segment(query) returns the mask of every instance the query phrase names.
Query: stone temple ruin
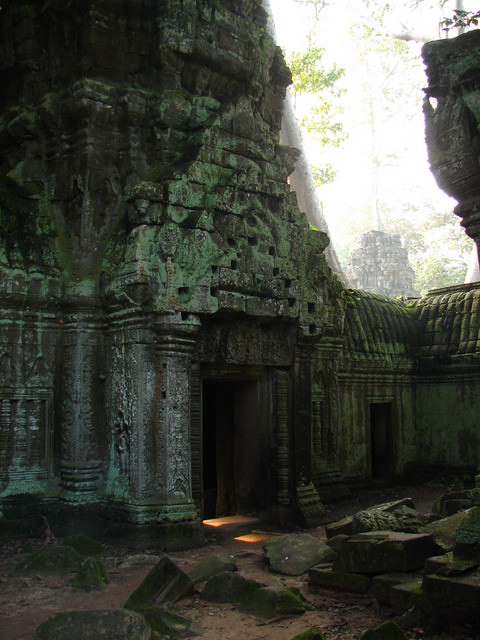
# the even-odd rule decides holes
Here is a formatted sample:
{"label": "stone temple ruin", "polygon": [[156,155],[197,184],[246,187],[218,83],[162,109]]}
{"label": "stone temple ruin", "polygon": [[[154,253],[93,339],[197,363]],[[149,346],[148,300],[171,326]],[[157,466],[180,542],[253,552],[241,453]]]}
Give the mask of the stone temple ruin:
{"label": "stone temple ruin", "polygon": [[379,230],[371,230],[361,234],[357,239],[354,247],[350,253],[347,274],[349,285],[354,288],[359,288],[393,298],[401,296],[408,297],[419,297],[414,287],[415,273],[409,263],[407,251],[402,245],[400,236]]}
{"label": "stone temple ruin", "polygon": [[[319,523],[322,502],[350,485],[443,469],[476,470],[479,461],[480,283],[439,290],[410,303],[343,287],[323,258],[328,236],[311,230],[287,182],[298,152],[279,143],[283,98],[291,77],[267,27],[267,15],[259,0],[128,0],[72,0],[68,2],[3,1],[1,32],[0,269],[2,274],[0,341],[0,502],[4,519],[30,522],[46,513],[58,532],[85,531],[119,537],[138,544],[185,545],[200,539],[202,518],[239,513],[256,514],[273,522]],[[426,115],[431,164],[441,186],[457,199],[467,232],[479,243],[478,108],[476,94],[480,33],[476,32],[425,47],[429,81]]]}

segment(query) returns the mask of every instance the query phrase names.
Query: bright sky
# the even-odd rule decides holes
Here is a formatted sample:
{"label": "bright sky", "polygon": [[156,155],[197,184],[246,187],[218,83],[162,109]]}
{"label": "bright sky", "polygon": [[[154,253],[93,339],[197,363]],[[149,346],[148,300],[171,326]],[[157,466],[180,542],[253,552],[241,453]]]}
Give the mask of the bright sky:
{"label": "bright sky", "polygon": [[[350,135],[342,150],[329,153],[328,160],[338,171],[335,182],[320,188],[319,193],[334,245],[338,247],[342,240],[338,235],[347,224],[343,218],[353,219],[360,210],[370,207],[372,178],[369,163],[365,161],[365,150],[369,144],[369,129],[360,120],[358,105],[361,98],[363,71],[356,58],[349,29],[360,17],[362,3],[357,0],[332,0],[322,11],[319,19],[316,23],[309,8],[304,7],[291,0],[270,0],[275,22],[277,41],[286,50],[302,50],[308,32],[314,27],[317,34],[316,44],[324,48],[326,65],[334,62],[346,69],[344,103],[346,125]],[[406,123],[403,105],[392,105],[392,114],[379,143],[398,155],[405,146],[404,162],[391,171],[382,167],[382,183],[379,187],[393,203],[418,196],[418,201],[427,200],[440,210],[449,210],[456,204],[439,190],[429,169],[424,139],[424,125],[421,105],[423,97],[422,89],[427,83],[420,63],[411,73],[412,100],[418,99],[418,106],[413,105],[412,116]],[[390,21],[386,26],[389,35],[407,32],[430,39],[444,37],[438,26],[442,15],[439,8],[432,8],[429,1],[425,0],[422,6],[414,11],[407,0],[397,0],[392,3],[396,8]],[[320,166],[325,160],[325,151],[306,141],[306,152],[312,163]],[[476,0],[464,0],[465,10],[478,9]],[[410,46],[420,61],[421,43],[411,42]],[[449,0],[443,14],[450,15],[455,3]]]}

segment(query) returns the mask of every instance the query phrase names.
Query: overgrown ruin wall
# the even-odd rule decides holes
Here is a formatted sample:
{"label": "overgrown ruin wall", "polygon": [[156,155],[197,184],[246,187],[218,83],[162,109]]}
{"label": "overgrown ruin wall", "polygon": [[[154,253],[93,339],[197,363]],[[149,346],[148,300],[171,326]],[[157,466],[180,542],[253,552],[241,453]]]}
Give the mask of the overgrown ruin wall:
{"label": "overgrown ruin wall", "polygon": [[[426,353],[432,321],[443,309],[428,297],[416,305],[343,288],[326,264],[323,252],[329,238],[311,230],[286,182],[298,152],[278,144],[283,100],[290,76],[267,28],[267,16],[259,0],[160,0],[39,2],[4,1],[0,19],[0,73],[2,84],[0,131],[0,268],[2,277],[0,339],[0,497],[4,515],[48,514],[59,529],[99,528],[135,543],[187,544],[198,540],[202,516],[239,512],[260,514],[273,520],[318,524],[319,499],[341,483],[401,476],[406,465],[439,463],[469,466],[475,459],[477,400],[474,393],[479,350],[476,342],[467,363],[462,351],[449,354],[439,371]],[[464,419],[456,432],[429,395],[455,390],[442,398]],[[468,457],[451,445],[456,436],[469,443]]]}

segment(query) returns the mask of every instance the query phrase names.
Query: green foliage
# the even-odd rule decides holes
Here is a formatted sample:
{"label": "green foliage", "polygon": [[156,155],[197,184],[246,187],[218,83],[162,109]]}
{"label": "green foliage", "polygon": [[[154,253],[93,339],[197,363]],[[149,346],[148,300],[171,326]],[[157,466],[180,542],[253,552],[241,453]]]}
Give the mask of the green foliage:
{"label": "green foliage", "polygon": [[465,29],[471,26],[478,26],[480,18],[480,11],[468,11],[460,9],[454,10],[451,18],[446,18],[440,22],[442,29],[448,33],[449,30],[453,28]]}
{"label": "green foliage", "polygon": [[[293,51],[285,57],[292,73],[293,85],[293,94],[297,110],[302,110],[299,106],[302,101],[303,111],[298,115],[299,123],[305,133],[311,134],[315,142],[320,148],[331,147],[338,147],[345,139],[341,117],[343,108],[339,100],[345,90],[338,84],[344,75],[344,70],[336,65],[326,68],[323,59],[325,51],[314,44],[312,33],[307,40],[307,48],[301,51]],[[331,164],[326,164],[321,167],[313,167],[314,182],[319,186],[331,182],[334,178],[336,173]]]}

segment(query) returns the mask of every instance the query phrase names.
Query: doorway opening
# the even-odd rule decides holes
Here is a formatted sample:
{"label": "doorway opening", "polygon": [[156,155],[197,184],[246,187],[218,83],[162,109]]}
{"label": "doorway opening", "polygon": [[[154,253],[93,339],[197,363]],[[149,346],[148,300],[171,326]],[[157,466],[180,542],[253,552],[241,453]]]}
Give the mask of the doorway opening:
{"label": "doorway opening", "polygon": [[259,381],[254,379],[232,380],[204,379],[202,393],[202,443],[203,447],[202,464],[202,515],[203,519],[235,515],[255,515],[264,504],[266,489],[266,432],[261,402]]}
{"label": "doorway opening", "polygon": [[370,403],[370,421],[371,443],[371,466],[373,479],[383,479],[393,476],[394,452],[393,432],[392,419],[392,402]]}

